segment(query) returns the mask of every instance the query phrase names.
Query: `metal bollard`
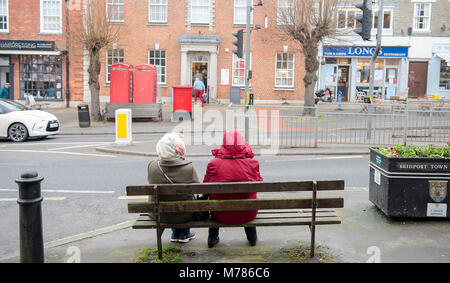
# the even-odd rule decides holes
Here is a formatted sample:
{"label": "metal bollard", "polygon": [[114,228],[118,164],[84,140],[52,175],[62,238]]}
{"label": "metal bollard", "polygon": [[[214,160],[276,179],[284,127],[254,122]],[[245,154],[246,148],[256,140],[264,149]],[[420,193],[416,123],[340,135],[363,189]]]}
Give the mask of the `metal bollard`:
{"label": "metal bollard", "polygon": [[45,178],[39,177],[36,171],[27,170],[17,179],[14,181],[18,184],[19,192],[19,197],[17,201],[19,205],[20,258],[20,263],[44,263],[44,251],[42,225],[42,214],[41,203],[43,199],[41,195],[41,181]]}

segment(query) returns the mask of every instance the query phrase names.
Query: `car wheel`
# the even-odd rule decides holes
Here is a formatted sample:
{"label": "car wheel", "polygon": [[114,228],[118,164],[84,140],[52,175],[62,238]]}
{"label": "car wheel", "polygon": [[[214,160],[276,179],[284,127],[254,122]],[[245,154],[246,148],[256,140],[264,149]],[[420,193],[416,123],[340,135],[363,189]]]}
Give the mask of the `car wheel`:
{"label": "car wheel", "polygon": [[14,142],[21,142],[25,141],[28,137],[29,135],[26,126],[20,123],[15,123],[11,125],[8,130],[8,135],[10,139]]}

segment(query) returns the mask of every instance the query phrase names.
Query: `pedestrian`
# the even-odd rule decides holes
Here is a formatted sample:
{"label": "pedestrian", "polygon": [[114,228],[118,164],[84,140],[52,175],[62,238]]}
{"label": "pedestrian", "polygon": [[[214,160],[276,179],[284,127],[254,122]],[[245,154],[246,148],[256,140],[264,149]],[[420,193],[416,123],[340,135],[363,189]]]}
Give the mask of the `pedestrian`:
{"label": "pedestrian", "polygon": [[204,102],[203,98],[203,94],[205,90],[205,84],[200,80],[202,79],[196,78],[194,84],[195,98],[195,102],[197,102],[197,96],[200,96],[200,100],[203,107]]}
{"label": "pedestrian", "polygon": [[[185,144],[180,133],[170,133],[163,136],[158,142],[156,146],[156,152],[159,158],[150,162],[148,166],[148,180],[149,184],[193,183],[199,183],[198,175],[192,163],[185,160]],[[161,222],[175,224],[188,222],[192,220],[193,213],[172,213],[168,214],[161,214],[160,219]],[[195,238],[195,232],[188,228],[172,229],[171,242],[176,242],[185,243]],[[171,201],[194,200],[194,196],[190,194],[184,195],[163,195],[159,196],[159,201]],[[153,197],[149,196],[149,201],[153,201]],[[155,216],[151,214],[153,220]]]}
{"label": "pedestrian", "polygon": [[9,92],[9,87],[10,87],[9,83],[5,83],[1,89],[0,90],[0,99],[10,99]]}
{"label": "pedestrian", "polygon": [[[216,182],[238,182],[259,181],[263,180],[259,171],[259,164],[257,160],[253,159],[254,155],[251,148],[243,136],[239,131],[226,131],[223,137],[223,144],[219,149],[215,149],[211,152],[215,158],[208,163],[203,183]],[[258,212],[257,210],[249,210],[247,211],[215,211],[211,212],[213,218],[217,221],[226,224],[240,224],[249,222],[255,218]],[[211,194],[209,198],[213,200],[226,199],[257,199],[257,193],[239,193],[237,194]],[[208,238],[208,247],[212,247],[219,242],[219,228],[210,228]],[[257,239],[256,227],[245,227],[245,232],[248,240],[251,246],[255,246]]]}

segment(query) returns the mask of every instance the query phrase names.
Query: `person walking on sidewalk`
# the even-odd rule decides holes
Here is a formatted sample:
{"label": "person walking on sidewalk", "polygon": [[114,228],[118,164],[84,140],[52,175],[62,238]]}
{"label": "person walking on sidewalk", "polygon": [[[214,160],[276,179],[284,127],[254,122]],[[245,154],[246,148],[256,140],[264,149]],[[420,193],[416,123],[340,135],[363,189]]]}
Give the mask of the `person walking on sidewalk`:
{"label": "person walking on sidewalk", "polygon": [[[148,180],[149,184],[193,183],[199,183],[198,175],[192,163],[185,160],[185,144],[180,133],[170,133],[163,136],[158,142],[156,146],[156,151],[158,155],[158,159],[150,162],[148,166]],[[161,222],[174,224],[187,222],[192,220],[193,213],[172,213],[168,214],[161,214],[160,218]],[[171,242],[176,242],[185,243],[195,238],[195,233],[189,228],[184,229],[172,229]],[[190,194],[184,195],[163,195],[159,196],[159,201],[172,201],[193,200],[194,196]],[[153,197],[149,196],[149,201],[153,201]],[[155,218],[151,213],[151,218]]]}
{"label": "person walking on sidewalk", "polygon": [[195,102],[197,102],[197,96],[200,96],[200,100],[203,106],[204,102],[203,97],[203,94],[205,90],[205,86],[201,79],[197,77],[195,80],[194,84],[195,98]]}
{"label": "person walking on sidewalk", "polygon": [[[236,182],[259,181],[263,181],[259,171],[259,164],[257,160],[253,159],[254,155],[252,150],[243,136],[239,131],[227,131],[223,137],[223,143],[221,147],[212,151],[215,158],[208,163],[203,183],[214,182]],[[226,224],[239,224],[246,223],[254,219],[259,211],[255,210],[249,210],[247,211],[219,211],[211,213],[214,219],[219,222]],[[215,200],[224,199],[257,199],[257,193],[238,193],[236,194],[211,194],[209,198]],[[219,242],[219,228],[209,228],[208,247],[212,247]],[[256,227],[245,227],[245,232],[248,240],[251,246],[255,246],[257,239]]]}

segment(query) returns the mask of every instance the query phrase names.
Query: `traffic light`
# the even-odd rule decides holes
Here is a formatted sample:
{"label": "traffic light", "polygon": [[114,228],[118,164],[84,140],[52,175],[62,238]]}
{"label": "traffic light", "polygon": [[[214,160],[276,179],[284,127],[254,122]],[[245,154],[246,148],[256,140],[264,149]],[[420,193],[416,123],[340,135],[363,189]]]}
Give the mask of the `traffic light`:
{"label": "traffic light", "polygon": [[242,59],[243,57],[243,30],[241,29],[236,32],[232,33],[233,36],[237,38],[237,40],[232,42],[237,48],[236,50],[233,50],[233,53],[237,55],[237,57]]}
{"label": "traffic light", "polygon": [[364,40],[370,40],[371,36],[372,22],[372,0],[364,0],[363,3],[355,4],[355,7],[361,10],[362,10],[362,15],[356,16],[354,19],[362,25],[354,30],[355,33],[359,34],[362,38]]}

